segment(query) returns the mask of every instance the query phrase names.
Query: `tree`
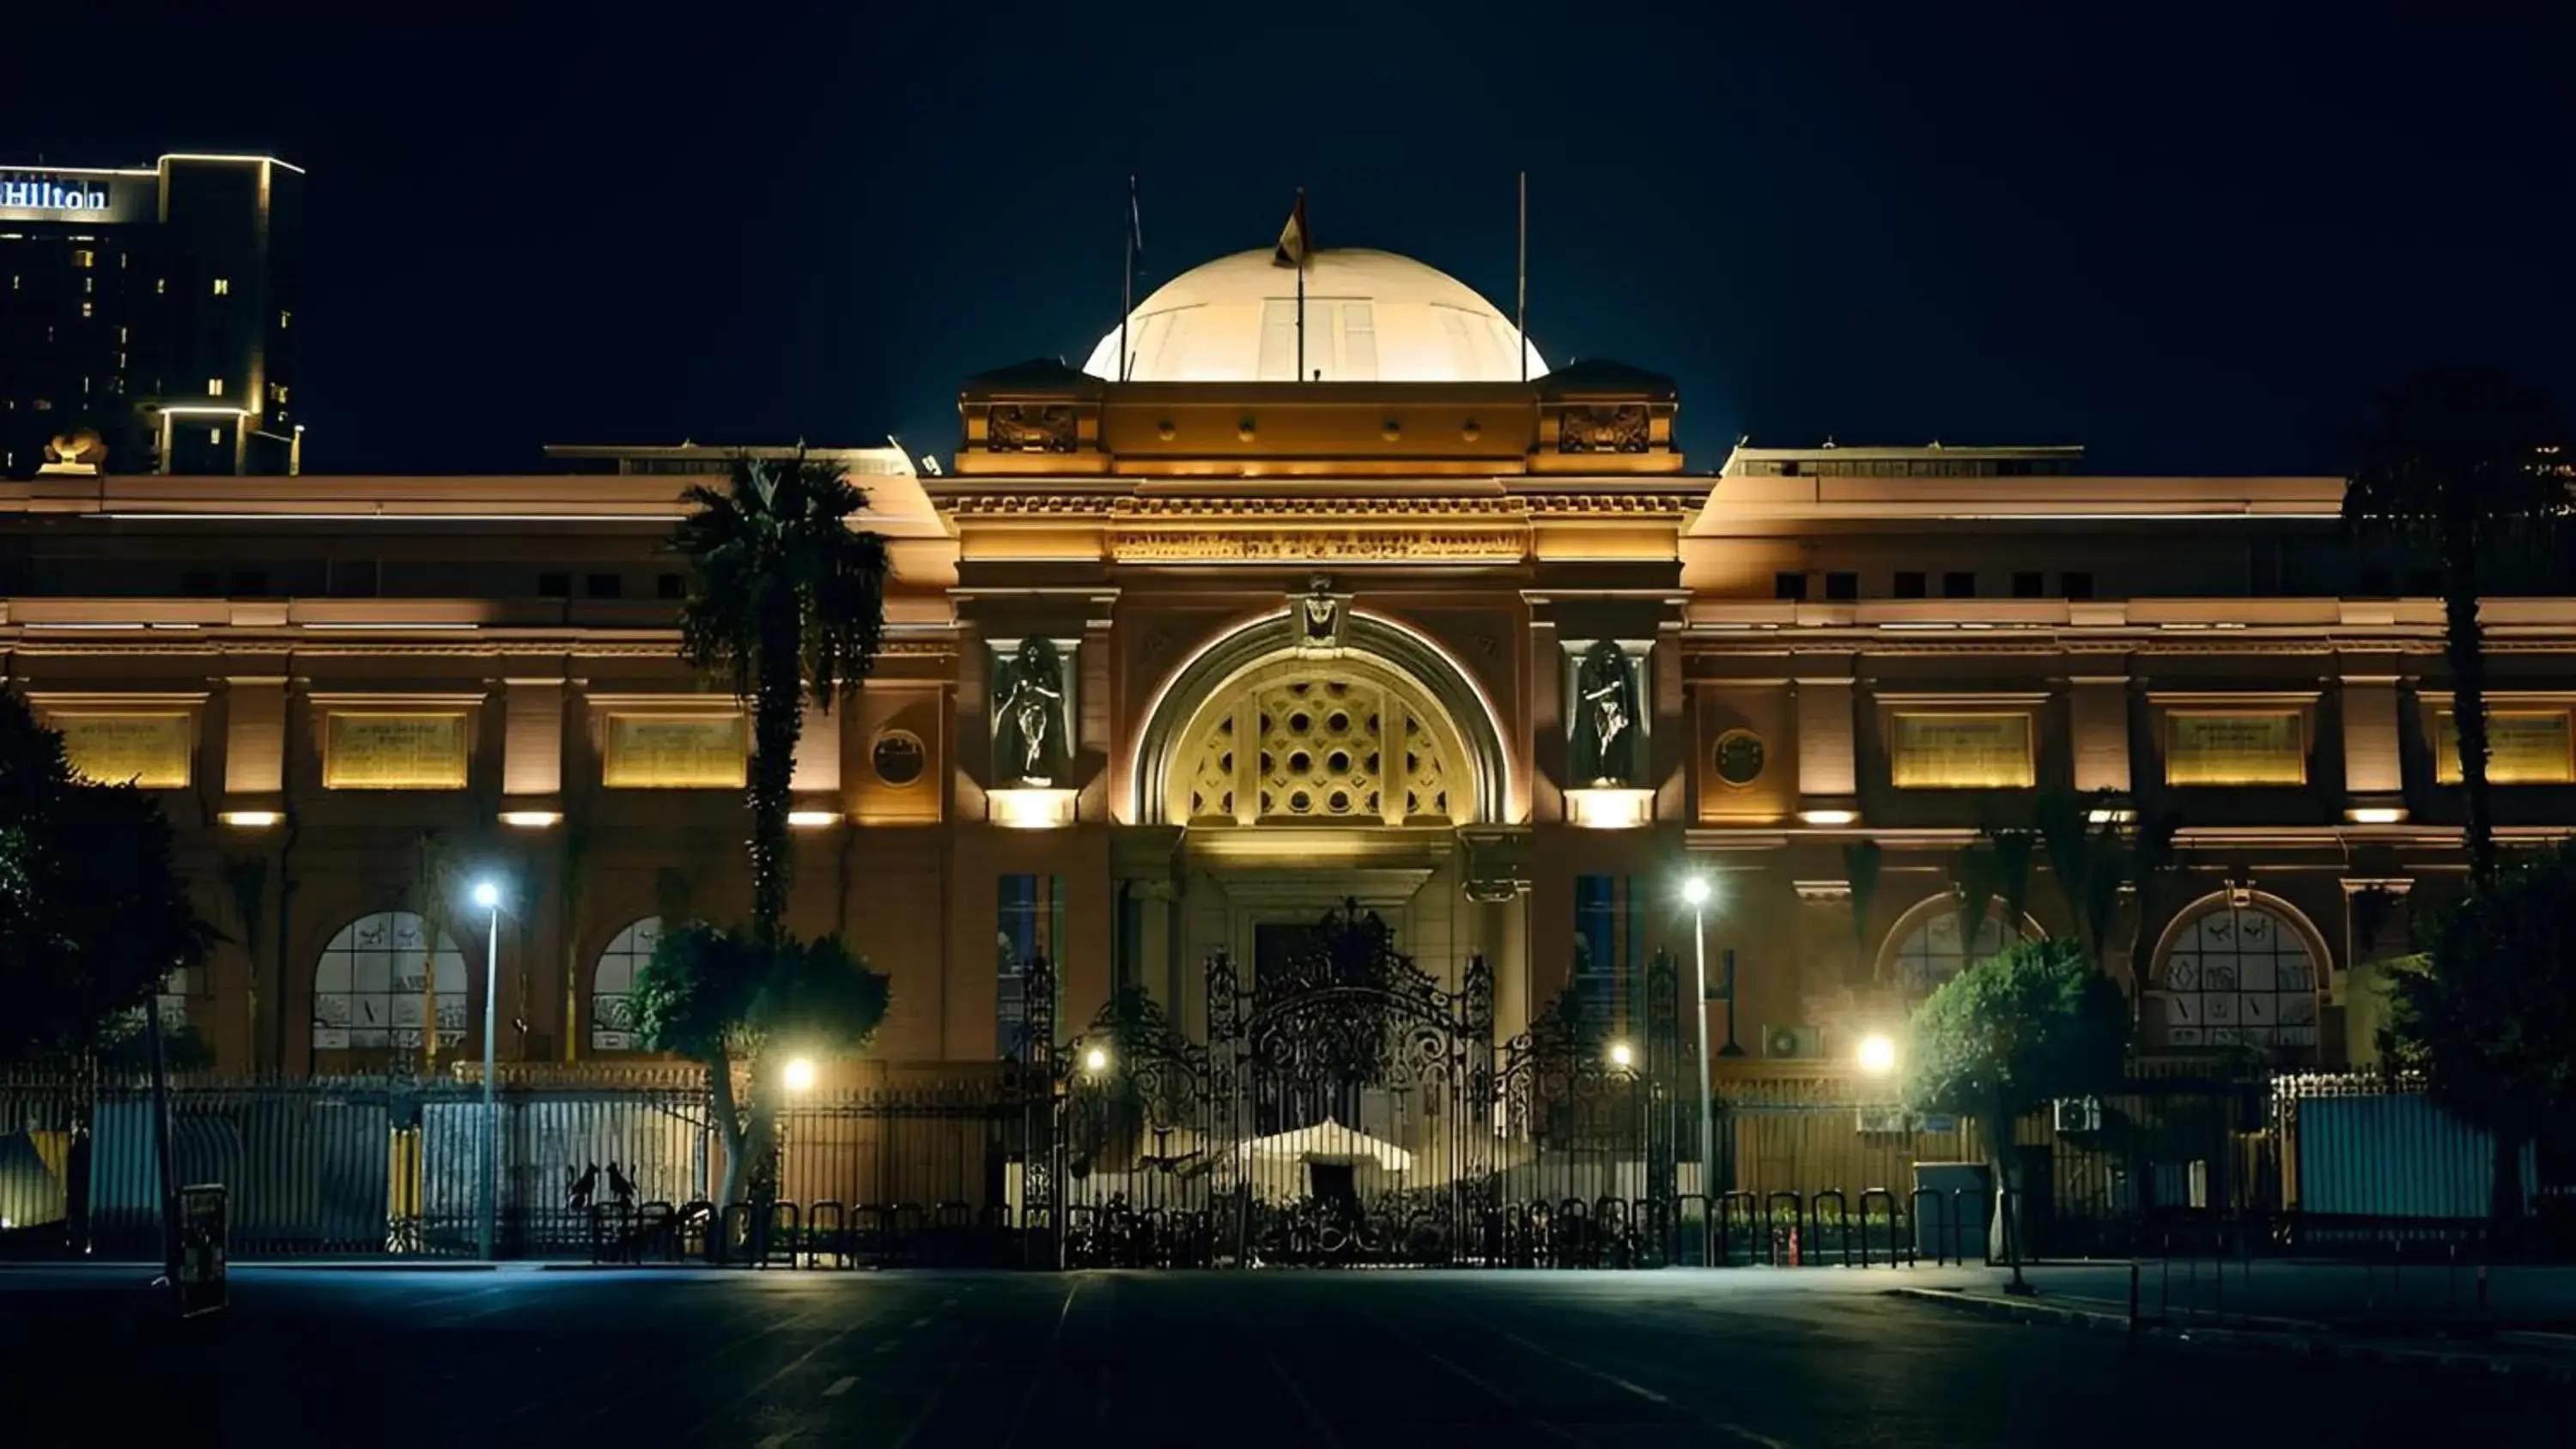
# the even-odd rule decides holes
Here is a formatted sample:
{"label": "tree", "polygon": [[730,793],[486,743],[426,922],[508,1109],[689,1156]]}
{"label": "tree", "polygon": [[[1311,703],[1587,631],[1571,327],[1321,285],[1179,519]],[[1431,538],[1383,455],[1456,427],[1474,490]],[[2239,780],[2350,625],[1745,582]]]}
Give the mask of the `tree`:
{"label": "tree", "polygon": [[2010,1202],[2021,1187],[2011,1148],[2013,1125],[2023,1114],[2055,1098],[2091,1094],[2115,1084],[2120,1077],[2128,1033],[2128,1011],[2118,990],[2071,941],[2052,939],[2011,945],[2004,953],[1971,963],[1915,1009],[1902,1093],[1910,1111],[1965,1116],[1976,1124],[1998,1190],[1990,1239],[2012,1263],[2014,1290],[2027,1291],[2021,1272],[2021,1234]]}
{"label": "tree", "polygon": [[2576,1119],[2576,843],[2564,842],[2509,862],[2491,882],[2434,919],[2430,951],[2406,963],[2390,980],[2390,1013],[2381,1034],[2382,1051],[2395,1066],[2421,1071],[2435,1103],[2488,1130],[2494,1138],[2493,1214],[2500,1222],[2518,1219],[2522,1210],[2521,1158],[2524,1147]]}
{"label": "tree", "polygon": [[2568,514],[2570,503],[2566,430],[2550,398],[2496,369],[2427,370],[2376,397],[2372,414],[2353,434],[2354,458],[2342,509],[2349,524],[2431,548],[2439,561],[2458,759],[2466,809],[2466,839],[2473,884],[2483,888],[2495,869],[2480,610],[2482,559],[2499,543],[2528,536]]}
{"label": "tree", "polygon": [[2105,789],[2088,797],[2067,791],[2044,791],[2035,807],[2036,829],[2075,928],[2074,941],[2096,968],[2107,972],[2111,939],[2124,893],[2139,896],[2138,920],[2148,916],[2145,894],[2172,863],[2180,817],[2164,812],[2148,814],[2131,825],[2123,823],[2116,793]]}
{"label": "tree", "polygon": [[[883,1020],[890,997],[888,977],[873,971],[836,935],[803,942],[692,923],[665,933],[633,982],[632,999],[639,1031],[648,1046],[704,1063],[727,1155],[720,1202],[741,1201],[748,1181],[756,1224],[765,1224],[776,1186],[771,1177],[781,1085],[773,1063],[777,1052],[850,1053],[863,1047]],[[735,1064],[748,1066],[748,1095],[738,1102],[732,1079]]]}
{"label": "tree", "polygon": [[210,948],[214,933],[194,912],[176,874],[170,830],[156,800],[131,784],[103,785],[83,781],[72,770],[59,734],[42,726],[19,696],[0,690],[0,1002],[0,1062],[111,1045],[152,1002],[167,973],[200,963]]}
{"label": "tree", "polygon": [[888,554],[882,537],[851,526],[867,501],[836,467],[804,455],[782,462],[736,457],[725,490],[692,486],[683,497],[693,511],[676,527],[671,546],[692,564],[690,591],[681,611],[682,655],[692,666],[726,677],[752,713],[753,743],[748,785],[754,933],[763,943],[780,940],[788,889],[790,785],[805,696],[828,712],[844,685],[864,678],[880,645]]}

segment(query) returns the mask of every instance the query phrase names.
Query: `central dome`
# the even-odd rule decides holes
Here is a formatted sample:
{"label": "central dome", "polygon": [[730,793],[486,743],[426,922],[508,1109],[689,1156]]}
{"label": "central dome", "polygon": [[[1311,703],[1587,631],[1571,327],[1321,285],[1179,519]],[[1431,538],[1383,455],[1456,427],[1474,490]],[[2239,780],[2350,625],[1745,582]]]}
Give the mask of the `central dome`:
{"label": "central dome", "polygon": [[[1467,285],[1434,268],[1399,254],[1369,249],[1324,249],[1314,252],[1305,277],[1305,372],[1328,382],[1514,382],[1522,376],[1515,326]],[[1132,361],[1127,378],[1142,382],[1288,382],[1298,380],[1297,281],[1291,269],[1273,264],[1273,251],[1261,248],[1218,258],[1181,274],[1149,295],[1129,317],[1124,339]],[[1114,329],[1098,343],[1083,369],[1093,376],[1117,381],[1121,331]],[[1533,346],[1527,349],[1527,376],[1537,378],[1548,370]]]}

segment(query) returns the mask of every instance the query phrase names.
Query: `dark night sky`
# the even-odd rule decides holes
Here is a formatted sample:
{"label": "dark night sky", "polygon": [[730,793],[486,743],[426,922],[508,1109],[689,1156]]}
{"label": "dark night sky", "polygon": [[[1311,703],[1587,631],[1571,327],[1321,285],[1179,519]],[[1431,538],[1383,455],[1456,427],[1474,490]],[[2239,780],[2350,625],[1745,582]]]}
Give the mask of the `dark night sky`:
{"label": "dark night sky", "polygon": [[1716,3],[1634,12],[1581,3],[1050,6],[839,4],[796,17],[757,6],[551,6],[546,20],[291,19],[297,6],[137,25],[138,7],[103,1],[10,20],[0,161],[132,163],[167,149],[268,148],[311,169],[302,394],[316,471],[517,470],[547,441],[872,441],[897,428],[916,452],[950,447],[958,378],[1035,354],[1080,359],[1116,318],[1123,176],[1140,175],[1147,246],[1139,292],[1210,255],[1269,243],[1302,183],[1321,245],[1377,245],[1423,257],[1510,307],[1513,172],[1531,171],[1532,335],[1551,360],[1608,355],[1678,377],[1686,447],[1710,468],[1739,431],[1763,441],[2084,441],[2100,469],[2326,472],[2366,390],[2426,361],[2498,361],[2576,403],[2576,7],[2559,0],[2430,4]]}

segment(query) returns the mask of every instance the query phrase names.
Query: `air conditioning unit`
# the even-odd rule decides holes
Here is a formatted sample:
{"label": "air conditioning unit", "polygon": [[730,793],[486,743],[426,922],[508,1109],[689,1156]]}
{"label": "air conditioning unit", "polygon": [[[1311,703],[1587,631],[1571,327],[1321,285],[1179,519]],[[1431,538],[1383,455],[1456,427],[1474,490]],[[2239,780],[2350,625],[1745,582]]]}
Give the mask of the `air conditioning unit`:
{"label": "air conditioning unit", "polygon": [[2056,1099],[2054,1103],[2054,1123],[2056,1131],[2061,1134],[2099,1132],[2103,1127],[2103,1107],[2099,1097],[2086,1097]]}
{"label": "air conditioning unit", "polygon": [[1889,1104],[1859,1106],[1856,1113],[1856,1132],[1866,1135],[1902,1135],[1912,1132],[1912,1123],[1908,1114],[1902,1106]]}
{"label": "air conditioning unit", "polygon": [[1810,1025],[1770,1025],[1762,1028],[1763,1053],[1766,1058],[1781,1059],[1816,1058],[1824,1054],[1821,1028]]}

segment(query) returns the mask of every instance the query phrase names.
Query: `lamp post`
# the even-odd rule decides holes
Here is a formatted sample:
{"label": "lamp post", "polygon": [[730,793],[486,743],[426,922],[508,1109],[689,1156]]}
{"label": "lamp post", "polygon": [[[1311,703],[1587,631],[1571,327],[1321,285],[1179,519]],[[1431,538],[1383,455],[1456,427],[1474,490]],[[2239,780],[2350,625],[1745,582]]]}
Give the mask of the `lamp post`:
{"label": "lamp post", "polygon": [[497,1208],[496,1185],[498,1130],[495,1073],[498,913],[502,894],[496,881],[487,879],[475,883],[472,893],[473,904],[488,910],[488,924],[482,1041],[483,1153],[478,1216],[478,1245],[481,1258],[490,1262],[494,1257]]}
{"label": "lamp post", "polygon": [[1713,1091],[1706,1008],[1709,999],[1705,949],[1704,912],[1713,891],[1705,876],[1694,875],[1687,879],[1683,888],[1684,898],[1693,910],[1694,931],[1696,1066],[1698,1112],[1698,1159],[1701,1173],[1700,1192],[1705,1202],[1710,1195],[1713,1178]]}

